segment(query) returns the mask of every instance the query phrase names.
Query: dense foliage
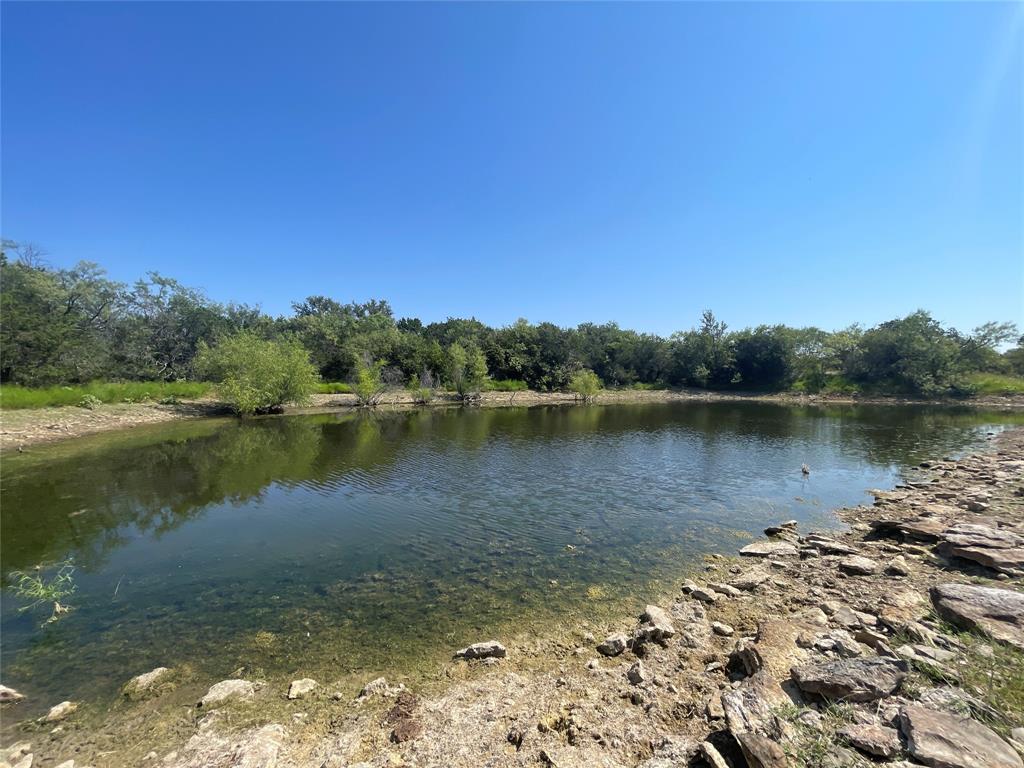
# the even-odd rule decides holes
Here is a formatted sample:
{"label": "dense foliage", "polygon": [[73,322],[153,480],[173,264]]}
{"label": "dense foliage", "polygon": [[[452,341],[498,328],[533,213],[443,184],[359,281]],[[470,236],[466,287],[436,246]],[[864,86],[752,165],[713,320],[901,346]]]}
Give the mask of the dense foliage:
{"label": "dense foliage", "polygon": [[468,395],[487,389],[567,390],[580,371],[591,370],[603,386],[649,388],[666,386],[722,389],[885,392],[918,395],[964,394],[976,390],[980,376],[1024,376],[1024,343],[1011,323],[988,323],[967,334],[944,327],[924,310],[865,329],[855,326],[835,332],[773,325],[733,331],[707,310],[694,328],[665,337],[622,329],[614,323],[587,323],[571,328],[523,320],[495,329],[469,317],[426,324],[415,318],[396,319],[386,300],[344,304],[326,296],[312,296],[294,304],[292,314],[273,318],[248,305],[221,304],[156,273],[130,286],[111,281],[99,267],[85,262],[71,269],[48,268],[32,249],[6,243],[0,263],[0,381],[27,386],[82,384],[98,379],[125,381],[174,381],[201,378],[199,350],[241,333],[247,345],[259,340],[283,343],[273,349],[303,350],[322,379],[336,392],[352,387],[369,403],[382,388],[410,386],[415,375],[417,391],[446,386]]}
{"label": "dense foliage", "polygon": [[217,383],[219,397],[239,414],[251,414],[270,411],[288,403],[304,403],[316,389],[319,378],[306,350],[294,340],[267,340],[259,338],[253,331],[242,331],[219,341],[214,347],[208,347],[204,341],[200,341],[196,360],[196,370],[201,376]]}

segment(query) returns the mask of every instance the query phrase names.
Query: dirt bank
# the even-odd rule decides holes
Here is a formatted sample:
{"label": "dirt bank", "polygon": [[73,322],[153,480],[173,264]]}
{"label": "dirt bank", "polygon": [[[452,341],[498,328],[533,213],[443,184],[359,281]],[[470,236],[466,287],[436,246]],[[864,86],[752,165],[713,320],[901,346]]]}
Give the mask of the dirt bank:
{"label": "dirt bank", "polygon": [[[524,766],[656,768],[703,764],[717,768],[875,765],[1022,768],[1024,704],[1024,429],[994,437],[986,450],[957,461],[940,457],[913,470],[903,486],[876,494],[875,505],[838,510],[849,531],[819,536],[779,520],[768,538],[747,545],[737,557],[709,556],[703,572],[635,617],[587,633],[583,628],[552,626],[548,637],[497,637],[507,649],[481,648],[476,660],[453,659],[417,691],[370,680],[362,696],[329,680],[261,680],[258,670],[236,669],[233,681],[199,680],[186,669],[169,670],[134,686],[130,696],[102,713],[83,707],[51,723],[22,723],[11,764],[32,752],[35,766],[55,766],[71,758],[80,766],[384,768],[388,766]],[[18,704],[8,705],[2,716],[16,719]]]}
{"label": "dirt bank", "polygon": [[[92,410],[74,407],[49,408],[0,411],[0,453],[92,434],[178,420],[226,415],[228,409],[212,399],[163,405],[145,403],[101,405]],[[678,402],[689,401],[757,401],[807,405],[820,404],[921,404],[956,405],[1005,410],[1024,409],[1024,397],[988,397],[963,400],[917,400],[905,398],[854,398],[846,396],[817,396],[792,393],[762,394],[717,393],[700,390],[610,391],[600,393],[597,404]],[[577,401],[570,393],[520,392],[484,392],[476,405],[483,407],[525,407],[541,405],[571,405]],[[400,390],[384,394],[378,408],[443,407],[458,407],[462,404],[454,394],[438,394],[428,406],[418,405],[409,392]],[[308,407],[288,407],[285,412],[291,414],[311,413],[358,407],[355,395],[339,394],[335,395],[314,395]]]}

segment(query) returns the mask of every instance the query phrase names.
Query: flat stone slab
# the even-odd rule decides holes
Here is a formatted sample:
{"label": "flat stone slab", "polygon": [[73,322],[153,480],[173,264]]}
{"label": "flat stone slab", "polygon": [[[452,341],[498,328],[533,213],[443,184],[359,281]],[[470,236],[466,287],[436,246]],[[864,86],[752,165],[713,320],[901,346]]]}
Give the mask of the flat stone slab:
{"label": "flat stone slab", "polygon": [[897,690],[907,674],[908,666],[905,662],[880,657],[846,659],[806,665],[793,668],[792,675],[800,689],[806,692],[816,694],[828,699],[852,702],[869,702],[889,696]]}
{"label": "flat stone slab", "polygon": [[877,562],[868,558],[858,555],[852,555],[842,560],[839,564],[839,568],[842,572],[853,575],[870,575],[875,573],[880,568]]}
{"label": "flat stone slab", "polygon": [[943,584],[931,587],[930,594],[933,605],[941,617],[959,627],[978,631],[1000,641],[1024,650],[1024,593],[1009,590],[970,584]]}
{"label": "flat stone slab", "polygon": [[862,752],[878,757],[891,758],[899,754],[902,749],[898,731],[893,728],[879,725],[867,724],[854,724],[839,730],[838,734],[850,744]]}
{"label": "flat stone slab", "polygon": [[907,750],[915,759],[933,768],[1022,768],[1024,764],[1014,750],[992,730],[970,718],[957,716],[915,705],[907,705],[900,710],[899,725],[907,741]]}
{"label": "flat stone slab", "polygon": [[744,556],[761,557],[794,557],[798,555],[798,550],[793,544],[781,541],[760,541],[745,546],[739,550],[739,554]]}

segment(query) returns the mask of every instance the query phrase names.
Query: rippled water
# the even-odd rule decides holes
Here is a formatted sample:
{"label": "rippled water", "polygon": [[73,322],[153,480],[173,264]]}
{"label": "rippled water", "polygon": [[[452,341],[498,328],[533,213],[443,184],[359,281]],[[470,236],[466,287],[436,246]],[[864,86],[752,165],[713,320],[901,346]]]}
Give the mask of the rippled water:
{"label": "rippled water", "polygon": [[5,459],[1,499],[4,586],[11,572],[74,557],[78,586],[71,615],[42,629],[47,611],[18,613],[21,602],[5,589],[2,618],[4,681],[44,702],[112,695],[126,678],[152,667],[188,662],[217,678],[243,666],[261,673],[360,674],[436,662],[455,647],[512,622],[519,627],[572,614],[593,614],[651,590],[662,578],[676,578],[704,552],[733,550],[770,522],[791,518],[832,526],[831,508],[867,501],[866,488],[894,485],[902,468],[928,457],[964,450],[1011,416],[962,410],[891,407],[802,408],[752,403],[678,403],[661,405],[361,413],[188,423],[66,444]]}

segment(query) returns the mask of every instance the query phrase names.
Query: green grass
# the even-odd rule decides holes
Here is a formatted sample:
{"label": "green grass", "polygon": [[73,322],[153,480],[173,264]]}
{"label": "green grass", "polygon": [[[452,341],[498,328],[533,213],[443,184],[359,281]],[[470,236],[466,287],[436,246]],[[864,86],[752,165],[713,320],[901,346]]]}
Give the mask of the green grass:
{"label": "green grass", "polygon": [[317,385],[317,392],[320,394],[351,394],[353,390],[350,384],[342,382],[322,382]]}
{"label": "green grass", "polygon": [[668,389],[667,385],[660,383],[655,383],[635,382],[627,387],[628,389],[636,391],[659,391]]}
{"label": "green grass", "polygon": [[93,402],[85,398],[93,398],[102,403],[139,402],[185,399],[195,399],[206,395],[211,389],[211,385],[204,382],[94,382],[84,385],[31,388],[7,384],[0,386],[0,408],[9,410],[61,406],[77,406],[85,402]]}
{"label": "green grass", "polygon": [[513,392],[528,390],[527,384],[522,380],[487,380],[483,388],[486,391]]}
{"label": "green grass", "polygon": [[813,382],[802,379],[797,380],[792,387],[794,391],[828,395],[846,395],[855,394],[861,391],[861,387],[855,383],[838,374],[829,374],[825,379],[824,383],[819,385]]}
{"label": "green grass", "polygon": [[987,373],[977,373],[968,375],[968,380],[975,393],[981,395],[1019,395],[1024,394],[1024,377]]}

